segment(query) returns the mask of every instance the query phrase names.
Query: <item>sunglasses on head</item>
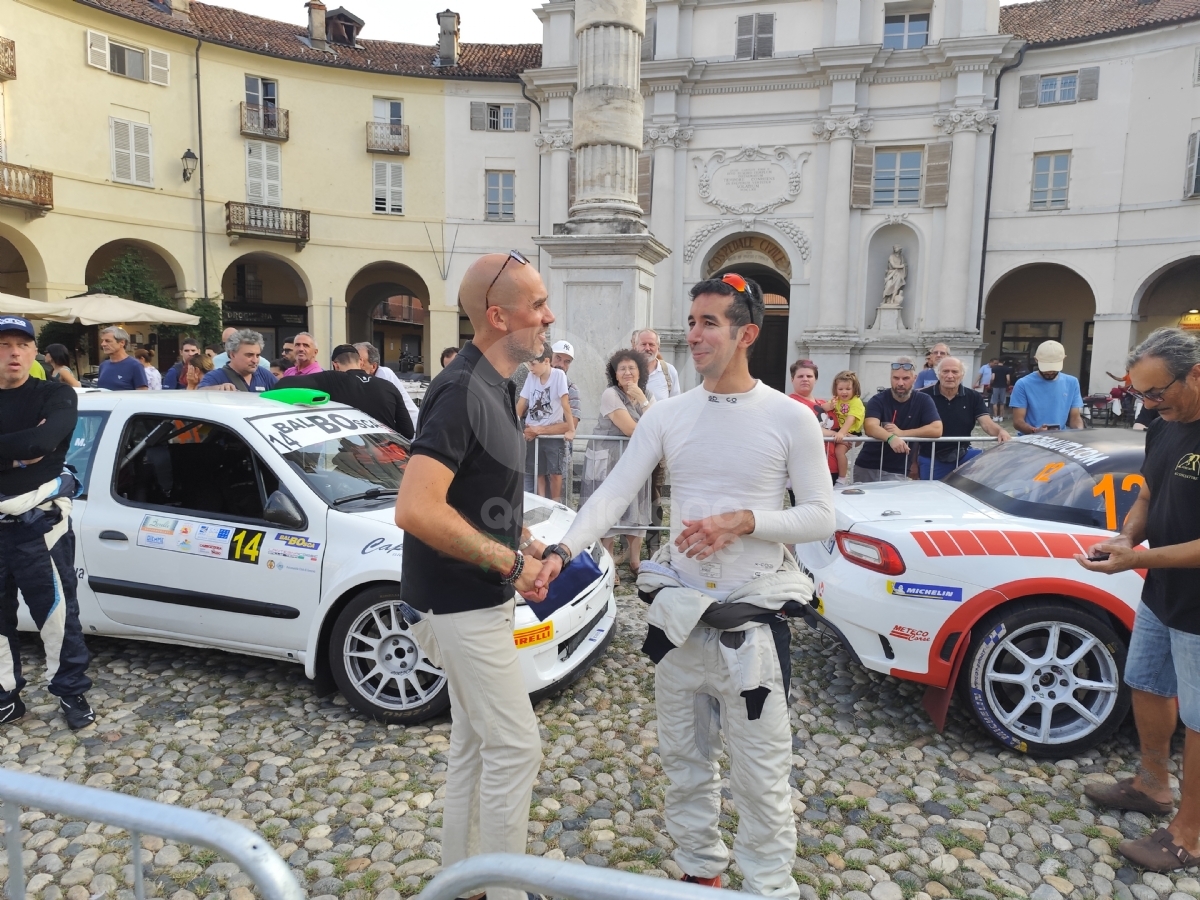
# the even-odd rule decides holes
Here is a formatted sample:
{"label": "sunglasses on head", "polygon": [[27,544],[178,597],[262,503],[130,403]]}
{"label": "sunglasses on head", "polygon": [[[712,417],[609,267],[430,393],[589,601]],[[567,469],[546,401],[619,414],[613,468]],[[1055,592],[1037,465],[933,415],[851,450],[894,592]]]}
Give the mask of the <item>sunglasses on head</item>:
{"label": "sunglasses on head", "polygon": [[721,280],[732,287],[736,291],[740,294],[750,313],[752,323],[761,326],[761,321],[757,320],[753,303],[751,301],[751,297],[746,280],[737,273],[728,273],[722,276]]}
{"label": "sunglasses on head", "polygon": [[914,363],[906,363],[894,362],[890,364],[893,371],[898,370],[910,371],[914,369]]}
{"label": "sunglasses on head", "polygon": [[510,250],[507,257],[490,284],[485,294],[485,312],[489,305],[488,296],[491,290],[505,269],[510,260],[514,260],[523,266],[530,263],[518,250]]}

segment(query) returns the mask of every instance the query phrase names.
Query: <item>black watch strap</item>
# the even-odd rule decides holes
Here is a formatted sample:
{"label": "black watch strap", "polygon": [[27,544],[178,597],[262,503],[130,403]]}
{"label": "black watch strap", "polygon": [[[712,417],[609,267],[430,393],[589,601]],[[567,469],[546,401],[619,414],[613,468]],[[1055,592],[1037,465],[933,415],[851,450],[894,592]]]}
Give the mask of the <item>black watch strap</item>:
{"label": "black watch strap", "polygon": [[555,543],[546,547],[541,559],[545,560],[551,553],[558,555],[562,561],[562,565],[564,569],[571,563],[573,557],[569,550],[559,543]]}

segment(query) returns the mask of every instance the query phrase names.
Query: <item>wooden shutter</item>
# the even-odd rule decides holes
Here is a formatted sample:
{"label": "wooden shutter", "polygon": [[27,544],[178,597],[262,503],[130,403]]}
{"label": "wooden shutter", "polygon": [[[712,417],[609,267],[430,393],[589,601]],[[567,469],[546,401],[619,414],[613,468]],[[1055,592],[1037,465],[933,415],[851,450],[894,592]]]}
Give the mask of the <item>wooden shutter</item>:
{"label": "wooden shutter", "polygon": [[137,123],[129,123],[132,136],[133,181],[140,185],[153,186],[152,150],[151,143],[151,130],[149,125]]}
{"label": "wooden shutter", "polygon": [[168,86],[170,82],[170,53],[151,49],[147,52],[149,56],[149,79],[152,83],[164,86]]}
{"label": "wooden shutter", "polygon": [[1200,49],[1197,49],[1195,60],[1194,73],[1194,83],[1200,86]]}
{"label": "wooden shutter", "polygon": [[5,162],[7,158],[5,125],[4,106],[4,84],[0,81],[0,162]]}
{"label": "wooden shutter", "polygon": [[926,145],[923,193],[923,207],[942,207],[947,206],[952,144],[949,140]]}
{"label": "wooden shutter", "polygon": [[1078,73],[1077,90],[1077,101],[1090,101],[1098,99],[1098,88],[1100,73],[1099,67],[1081,68]]}
{"label": "wooden shutter", "polygon": [[261,205],[265,203],[266,196],[264,170],[265,142],[259,141],[246,141],[247,159],[246,176],[247,180],[246,195],[248,203]]}
{"label": "wooden shutter", "polygon": [[649,61],[654,59],[655,41],[656,17],[652,16],[648,16],[646,20],[645,30],[641,46],[641,61]]}
{"label": "wooden shutter", "polygon": [[1018,108],[1036,107],[1038,103],[1040,76],[1035,74],[1021,76],[1019,84],[1019,97]]}
{"label": "wooden shutter", "polygon": [[88,30],[86,34],[87,40],[87,64],[107,71],[109,67],[109,49],[107,36],[98,32]]}
{"label": "wooden shutter", "polygon": [[470,128],[474,131],[487,131],[487,103],[472,101],[470,105]]}
{"label": "wooden shutter", "polygon": [[277,207],[282,207],[282,150],[280,144],[273,142],[262,142],[264,152],[264,173],[265,203],[270,206]]}
{"label": "wooden shutter", "polygon": [[1200,186],[1197,182],[1200,175],[1200,132],[1195,132],[1190,135],[1188,140],[1187,161],[1185,172],[1185,189],[1184,198],[1200,195]]}
{"label": "wooden shutter", "polygon": [[773,57],[774,35],[774,13],[760,13],[755,16],[756,21],[754,55],[754,59],[766,59]]}
{"label": "wooden shutter", "polygon": [[576,196],[576,156],[572,153],[568,160],[568,167],[567,171],[568,183],[567,189],[568,211],[575,204]]}
{"label": "wooden shutter", "polygon": [[383,161],[376,161],[373,166],[374,211],[392,214],[403,214],[403,164]]}
{"label": "wooden shutter", "polygon": [[515,106],[515,130],[527,132],[530,131],[531,123],[531,104],[527,103],[517,103]]}
{"label": "wooden shutter", "polygon": [[737,16],[737,25],[735,49],[735,59],[753,59],[754,53],[755,15]]}
{"label": "wooden shutter", "polygon": [[651,211],[652,195],[653,157],[652,152],[642,152],[638,158],[638,201],[644,216],[648,217]]}
{"label": "wooden shutter", "polygon": [[[852,208],[870,208],[872,204],[872,186],[874,162],[874,149],[868,145],[854,144],[852,155],[852,179],[850,204]],[[831,152],[838,152],[836,145],[831,145]]]}
{"label": "wooden shutter", "polygon": [[132,182],[133,175],[132,136],[129,122],[110,117],[110,133],[112,149],[112,175],[114,181],[125,182]]}

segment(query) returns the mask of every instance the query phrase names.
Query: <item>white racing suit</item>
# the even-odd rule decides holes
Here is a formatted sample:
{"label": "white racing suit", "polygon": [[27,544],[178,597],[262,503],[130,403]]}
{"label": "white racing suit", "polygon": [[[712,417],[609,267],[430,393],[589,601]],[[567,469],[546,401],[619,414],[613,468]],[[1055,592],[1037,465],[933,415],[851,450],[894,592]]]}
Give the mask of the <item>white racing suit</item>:
{"label": "white racing suit", "polygon": [[733,850],[748,891],[770,897],[797,898],[800,892],[792,874],[797,836],[788,777],[791,770],[792,740],[787,698],[790,669],[790,631],[784,615],[797,613],[813,596],[813,585],[788,552],[781,567],[773,574],[754,579],[718,603],[701,591],[682,586],[670,564],[671,548],[666,542],[654,559],[643,563],[637,585],[644,600],[653,597],[648,616],[650,627],[644,650],[656,660],[655,685],[660,757],[670,783],[666,794],[665,815],[668,832],[677,845],[675,860],[686,874],[707,879],[720,875],[729,864],[729,852],[719,834],[720,784],[716,760],[723,735],[730,761],[730,784],[739,819]]}

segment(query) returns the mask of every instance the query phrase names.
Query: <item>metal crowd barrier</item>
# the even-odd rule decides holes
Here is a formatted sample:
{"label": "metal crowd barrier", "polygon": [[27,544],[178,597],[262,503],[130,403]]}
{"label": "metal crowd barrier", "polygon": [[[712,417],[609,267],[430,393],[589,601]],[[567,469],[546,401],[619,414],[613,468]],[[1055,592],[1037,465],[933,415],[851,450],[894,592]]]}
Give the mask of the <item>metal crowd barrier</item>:
{"label": "metal crowd barrier", "polygon": [[[988,435],[981,436],[953,437],[940,437],[936,438],[900,436],[910,447],[910,453],[905,456],[905,477],[916,454],[916,449],[912,446],[919,443],[940,444],[952,443],[960,446],[960,452],[962,444],[988,443],[998,443],[998,438]],[[842,442],[851,445],[862,445],[872,443],[885,443],[879,439],[861,436],[847,436]],[[937,455],[933,455],[929,468],[929,480],[933,480],[940,467],[934,463]],[[848,474],[852,484],[857,455],[851,459],[848,453]],[[892,451],[884,449],[877,470],[879,474],[890,474],[884,472],[883,462]],[[832,444],[836,440],[833,436],[823,437],[826,444]]]}
{"label": "metal crowd barrier", "polygon": [[9,873],[5,892],[9,900],[26,900],[26,883],[22,856],[20,815],[22,806],[70,815],[123,828],[129,832],[135,897],[139,900],[145,899],[143,861],[149,853],[141,848],[141,834],[147,833],[209,848],[231,859],[253,880],[266,900],[305,900],[306,894],[296,882],[289,868],[263,837],[236,823],[208,813],[182,808],[117,793],[17,772],[0,770],[0,791]]}
{"label": "metal crowd barrier", "polygon": [[616,898],[636,898],[646,900],[715,900],[714,888],[617,870],[522,855],[497,853],[477,856],[456,863],[435,877],[415,900],[453,900],[461,896],[471,896],[488,887],[505,887],[575,900],[612,900]]}

